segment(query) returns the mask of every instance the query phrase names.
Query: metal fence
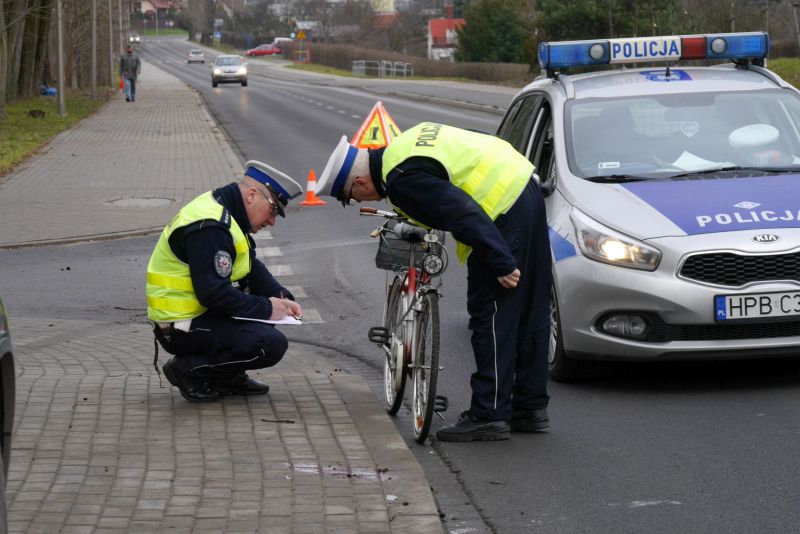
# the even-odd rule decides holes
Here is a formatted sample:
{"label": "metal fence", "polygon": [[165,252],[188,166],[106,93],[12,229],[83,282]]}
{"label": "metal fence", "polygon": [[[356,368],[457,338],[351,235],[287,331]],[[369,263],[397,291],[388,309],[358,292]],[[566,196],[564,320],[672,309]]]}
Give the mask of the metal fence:
{"label": "metal fence", "polygon": [[371,76],[384,78],[409,77],[414,75],[414,69],[413,64],[404,62],[393,62],[385,60],[378,61],[368,60],[357,60],[352,62],[352,74],[355,76]]}

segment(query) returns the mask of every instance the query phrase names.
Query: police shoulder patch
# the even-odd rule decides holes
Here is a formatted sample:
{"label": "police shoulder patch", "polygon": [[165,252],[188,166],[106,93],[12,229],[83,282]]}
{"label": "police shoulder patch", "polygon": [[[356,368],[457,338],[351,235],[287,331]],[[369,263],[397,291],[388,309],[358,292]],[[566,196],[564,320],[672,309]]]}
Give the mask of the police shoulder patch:
{"label": "police shoulder patch", "polygon": [[230,276],[232,271],[232,260],[231,256],[228,252],[223,250],[219,250],[215,255],[214,262],[215,269],[218,275],[222,277],[226,278]]}

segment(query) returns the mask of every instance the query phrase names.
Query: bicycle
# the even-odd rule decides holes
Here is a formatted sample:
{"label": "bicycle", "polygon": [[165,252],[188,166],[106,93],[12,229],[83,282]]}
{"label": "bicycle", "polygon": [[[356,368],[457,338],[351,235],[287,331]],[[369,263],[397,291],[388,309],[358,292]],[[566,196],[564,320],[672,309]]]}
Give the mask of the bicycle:
{"label": "bicycle", "polygon": [[[444,232],[430,230],[411,224],[408,219],[396,213],[363,206],[359,215],[379,216],[388,220],[370,235],[380,238],[375,266],[387,271],[387,295],[382,326],[370,328],[368,338],[384,350],[384,390],[387,412],[395,416],[403,402],[406,380],[410,376],[412,383],[412,427],[416,442],[423,443],[428,436],[434,412],[439,415],[448,408],[447,398],[436,394],[439,365],[440,330],[438,301],[441,296],[441,275],[447,267],[448,257],[444,244]],[[389,283],[389,271],[394,273]]]}

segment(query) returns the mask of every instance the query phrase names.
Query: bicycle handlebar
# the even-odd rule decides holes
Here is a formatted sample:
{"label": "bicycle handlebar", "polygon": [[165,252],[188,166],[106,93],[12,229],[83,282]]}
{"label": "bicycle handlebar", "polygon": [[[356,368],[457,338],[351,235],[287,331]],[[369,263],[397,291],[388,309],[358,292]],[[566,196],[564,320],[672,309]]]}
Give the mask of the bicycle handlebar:
{"label": "bicycle handlebar", "polygon": [[370,207],[361,207],[359,210],[359,215],[377,216],[400,221],[392,227],[384,226],[376,230],[372,235],[375,237],[381,232],[390,232],[400,239],[406,241],[414,243],[423,242],[428,231],[424,228],[405,221],[405,217],[397,213]]}
{"label": "bicycle handlebar", "polygon": [[370,207],[362,207],[358,210],[360,215],[366,215],[377,216],[394,219],[403,218],[399,214],[392,212],[378,209]]}
{"label": "bicycle handlebar", "polygon": [[396,235],[401,240],[415,243],[424,241],[425,236],[428,232],[426,229],[409,223],[399,222],[391,229],[387,229]]}

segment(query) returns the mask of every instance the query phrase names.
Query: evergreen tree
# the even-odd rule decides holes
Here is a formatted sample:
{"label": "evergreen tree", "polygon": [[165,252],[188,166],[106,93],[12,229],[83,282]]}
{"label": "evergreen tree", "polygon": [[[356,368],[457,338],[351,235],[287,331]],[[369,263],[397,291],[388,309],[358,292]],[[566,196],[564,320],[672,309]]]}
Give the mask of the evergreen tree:
{"label": "evergreen tree", "polygon": [[520,16],[519,5],[512,1],[502,0],[479,0],[465,9],[465,26],[457,31],[459,45],[455,55],[456,61],[471,62],[523,62],[523,43],[528,34],[523,20]]}

